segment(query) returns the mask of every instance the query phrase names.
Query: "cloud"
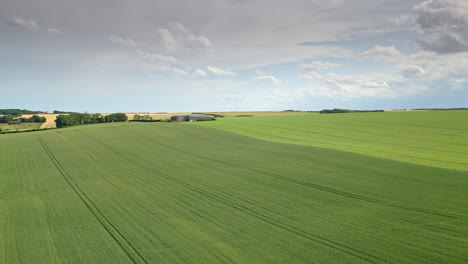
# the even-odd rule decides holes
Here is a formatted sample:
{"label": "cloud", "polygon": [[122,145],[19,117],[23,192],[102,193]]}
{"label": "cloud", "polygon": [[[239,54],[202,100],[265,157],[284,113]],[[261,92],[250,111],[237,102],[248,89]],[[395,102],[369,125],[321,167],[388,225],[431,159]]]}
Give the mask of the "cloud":
{"label": "cloud", "polygon": [[201,69],[196,69],[193,74],[195,77],[205,77],[207,76],[206,72]]}
{"label": "cloud", "polygon": [[138,49],[137,52],[140,57],[149,61],[154,62],[169,64],[180,64],[180,62],[173,57],[171,56],[167,56],[154,53],[150,53],[144,52]]}
{"label": "cloud", "polygon": [[232,72],[233,71],[222,70],[218,68],[211,66],[207,66],[208,71],[212,73],[213,74],[221,76],[236,76],[236,73]]}
{"label": "cloud", "polygon": [[253,78],[253,79],[266,83],[279,84],[282,82],[275,77],[273,76],[262,75],[264,76],[258,76]]}
{"label": "cloud", "polygon": [[50,35],[61,35],[63,32],[61,30],[54,28],[48,28],[47,31]]}
{"label": "cloud", "polygon": [[319,80],[321,79],[321,75],[316,72],[313,71],[307,74],[299,75],[298,77],[299,79],[314,80]]}
{"label": "cloud", "polygon": [[12,18],[7,20],[6,23],[10,25],[22,28],[33,32],[39,30],[40,27],[38,23],[35,21],[31,19],[29,20],[24,19],[15,16],[15,17]]}
{"label": "cloud", "polygon": [[179,68],[175,67],[166,66],[156,65],[152,65],[151,64],[150,69],[157,72],[164,72],[171,73],[184,76],[188,76],[189,74],[188,72]]}
{"label": "cloud", "polygon": [[468,52],[455,53],[445,54],[440,54],[433,52],[428,52],[426,51],[415,54],[409,56],[403,61],[402,61],[401,65],[414,65],[419,67],[423,69],[424,73],[424,80],[431,81],[443,81],[459,79],[465,78],[468,67]]}
{"label": "cloud", "polygon": [[197,36],[195,40],[196,40],[195,42],[200,44],[201,47],[206,48],[211,48],[213,45],[210,40],[206,37],[204,36]]}
{"label": "cloud", "polygon": [[397,68],[398,72],[404,76],[410,78],[422,76],[425,72],[420,66],[414,65],[398,65]]}
{"label": "cloud", "polygon": [[331,97],[336,96],[349,98],[370,97],[389,97],[391,98],[396,97],[399,91],[389,84],[399,80],[390,75],[379,74],[367,75],[345,75],[341,76],[334,73],[329,73],[323,76],[315,72],[313,72],[309,74],[298,75],[298,79],[315,80],[319,81],[321,85],[319,90],[322,95]]}
{"label": "cloud", "polygon": [[171,22],[168,24],[168,28],[158,28],[157,32],[164,48],[171,52],[174,52],[180,49],[189,49],[200,48],[204,49],[213,47],[212,42],[206,37],[201,35],[197,36],[195,35],[182,24],[177,22]]}
{"label": "cloud", "polygon": [[398,16],[392,17],[387,17],[387,21],[392,24],[398,26],[400,26],[414,22],[414,16],[410,15],[402,15]]}
{"label": "cloud", "polygon": [[131,39],[127,39],[112,35],[108,37],[108,40],[113,43],[122,46],[132,48],[136,48],[137,46],[135,42]]}
{"label": "cloud", "polygon": [[157,31],[157,33],[162,42],[163,47],[167,49],[168,51],[173,52],[177,50],[177,45],[176,41],[173,36],[171,32],[167,29],[163,28],[158,28]]}
{"label": "cloud", "polygon": [[333,63],[325,61],[326,62],[314,61],[308,64],[302,63],[300,64],[301,68],[308,70],[318,71],[319,70],[330,70],[340,68],[344,65],[341,64]]}
{"label": "cloud", "polygon": [[427,50],[443,54],[450,53],[454,53],[468,51],[468,2],[461,0],[428,0],[414,7],[414,8],[419,14],[416,21],[422,31],[432,36],[431,39],[426,41],[419,41],[421,47]]}
{"label": "cloud", "polygon": [[402,55],[401,52],[396,49],[395,46],[384,46],[376,45],[374,48],[361,53],[361,56],[365,58],[369,58],[385,60],[393,60],[398,57]]}

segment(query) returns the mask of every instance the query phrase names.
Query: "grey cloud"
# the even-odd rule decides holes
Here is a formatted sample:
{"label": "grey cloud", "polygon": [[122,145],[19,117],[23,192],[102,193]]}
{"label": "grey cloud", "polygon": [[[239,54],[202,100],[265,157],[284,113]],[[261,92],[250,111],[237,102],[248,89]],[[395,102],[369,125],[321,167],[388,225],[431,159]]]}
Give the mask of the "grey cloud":
{"label": "grey cloud", "polygon": [[373,49],[365,51],[366,52],[361,53],[361,56],[366,58],[370,58],[386,60],[392,60],[401,55],[401,52],[396,49],[395,46],[384,46],[376,45]]}
{"label": "grey cloud", "polygon": [[157,31],[157,33],[161,41],[164,48],[171,52],[173,52],[177,50],[177,44],[172,34],[168,29],[162,28],[158,28]]}
{"label": "grey cloud", "polygon": [[39,24],[35,21],[31,19],[27,20],[16,16],[12,18],[7,20],[6,23],[10,25],[18,27],[31,31],[36,31],[40,28]]}
{"label": "grey cloud", "polygon": [[419,41],[420,45],[425,49],[439,53],[454,53],[468,51],[468,2],[463,0],[427,0],[413,8],[420,14],[416,20],[416,22],[424,33],[430,34],[432,38],[427,41]]}
{"label": "grey cloud", "polygon": [[401,26],[415,21],[414,20],[415,18],[411,15],[399,15],[401,16],[391,17],[387,17],[387,21],[392,24],[397,26]]}
{"label": "grey cloud", "polygon": [[61,35],[63,32],[60,30],[56,28],[48,28],[47,31],[50,35]]}
{"label": "grey cloud", "polygon": [[213,45],[211,41],[206,37],[201,35],[197,36],[195,35],[182,24],[177,22],[168,22],[168,28],[158,28],[157,32],[163,46],[170,52],[174,52],[180,49],[207,48],[211,48]]}
{"label": "grey cloud", "polygon": [[137,47],[136,42],[131,39],[127,39],[116,36],[113,35],[108,38],[109,41],[115,44],[126,47],[135,48]]}
{"label": "grey cloud", "polygon": [[398,65],[397,68],[398,72],[404,76],[409,78],[413,78],[422,76],[425,72],[423,68],[419,66],[415,65]]}

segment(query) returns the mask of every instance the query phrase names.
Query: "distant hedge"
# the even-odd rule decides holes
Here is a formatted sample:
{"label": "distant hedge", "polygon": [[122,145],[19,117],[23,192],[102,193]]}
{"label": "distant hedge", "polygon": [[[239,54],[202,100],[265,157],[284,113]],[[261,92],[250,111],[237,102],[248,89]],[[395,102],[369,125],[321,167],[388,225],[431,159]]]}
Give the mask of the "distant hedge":
{"label": "distant hedge", "polygon": [[137,120],[133,119],[135,120],[129,120],[129,122],[161,122],[162,120],[163,119],[158,119],[152,120],[154,119],[148,120],[144,120],[146,119],[140,120],[142,119]]}
{"label": "distant hedge", "polygon": [[384,110],[356,110],[342,109],[338,109],[334,108],[336,109],[324,109],[320,111],[320,114],[340,113],[355,113],[372,112],[384,112]]}
{"label": "distant hedge", "polygon": [[222,115],[210,113],[196,112],[191,113],[193,114],[208,115],[215,117],[225,117]]}

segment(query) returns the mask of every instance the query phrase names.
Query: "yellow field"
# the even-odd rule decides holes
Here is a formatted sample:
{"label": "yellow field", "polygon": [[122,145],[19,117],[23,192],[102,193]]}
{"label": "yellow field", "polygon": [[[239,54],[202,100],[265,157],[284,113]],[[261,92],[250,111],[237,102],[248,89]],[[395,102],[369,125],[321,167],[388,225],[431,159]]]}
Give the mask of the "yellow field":
{"label": "yellow field", "polygon": [[[48,120],[40,126],[41,129],[46,128],[54,128],[56,127],[55,120],[58,115],[59,114],[36,114],[37,116],[44,117]],[[20,117],[29,118],[33,116],[34,115],[23,115]]]}

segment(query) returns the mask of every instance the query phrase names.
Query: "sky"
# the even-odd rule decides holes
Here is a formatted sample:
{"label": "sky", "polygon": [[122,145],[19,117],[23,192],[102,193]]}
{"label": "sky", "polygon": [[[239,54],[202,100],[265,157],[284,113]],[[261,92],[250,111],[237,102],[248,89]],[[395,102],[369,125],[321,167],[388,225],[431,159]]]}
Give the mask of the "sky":
{"label": "sky", "polygon": [[0,0],[0,108],[16,108],[50,111],[54,110],[88,112],[158,112],[299,110],[308,111],[329,108],[370,109],[395,109],[468,107],[468,0],[327,0],[200,0],[194,1],[162,0]]}

